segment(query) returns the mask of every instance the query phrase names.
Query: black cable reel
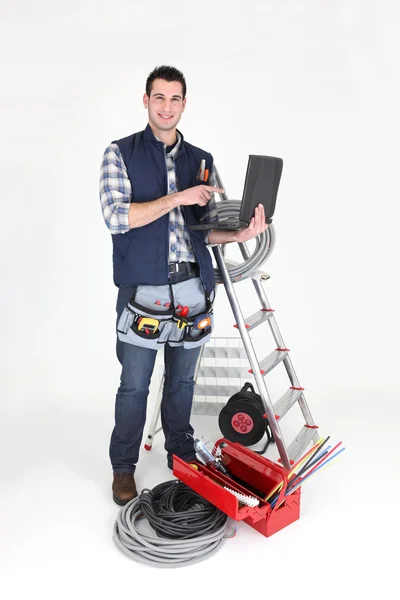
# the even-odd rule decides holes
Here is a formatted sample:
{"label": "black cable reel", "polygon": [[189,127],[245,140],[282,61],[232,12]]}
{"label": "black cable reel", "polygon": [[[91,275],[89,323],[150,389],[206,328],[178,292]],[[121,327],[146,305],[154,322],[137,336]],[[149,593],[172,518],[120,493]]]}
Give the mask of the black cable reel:
{"label": "black cable reel", "polygon": [[240,391],[232,396],[220,412],[218,422],[220,430],[225,438],[233,442],[237,442],[245,446],[251,446],[257,444],[267,433],[267,441],[265,447],[260,451],[255,451],[261,454],[265,452],[270,443],[274,442],[268,421],[265,415],[265,410],[260,395],[256,393],[253,386],[250,382],[246,382]]}

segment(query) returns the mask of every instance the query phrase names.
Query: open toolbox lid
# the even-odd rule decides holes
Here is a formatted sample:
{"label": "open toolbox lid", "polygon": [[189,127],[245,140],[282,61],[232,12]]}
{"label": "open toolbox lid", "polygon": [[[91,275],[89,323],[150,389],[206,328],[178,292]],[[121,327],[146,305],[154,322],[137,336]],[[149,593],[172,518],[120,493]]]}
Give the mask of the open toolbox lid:
{"label": "open toolbox lid", "polygon": [[[282,466],[258,454],[239,444],[222,438],[215,443],[215,448],[219,448],[222,462],[235,479],[230,478],[210,466],[206,466],[199,462],[195,461],[190,464],[173,455],[173,472],[175,476],[234,520],[238,521],[245,520],[251,523],[269,519],[276,509],[271,507],[265,499],[271,490],[278,484],[283,483],[280,494],[280,498],[275,505],[280,513],[286,504],[284,497],[287,486],[287,470]],[[259,500],[259,505],[255,507],[240,504],[237,498],[223,487],[228,487],[242,494],[253,496]],[[243,483],[238,483],[238,478]]]}

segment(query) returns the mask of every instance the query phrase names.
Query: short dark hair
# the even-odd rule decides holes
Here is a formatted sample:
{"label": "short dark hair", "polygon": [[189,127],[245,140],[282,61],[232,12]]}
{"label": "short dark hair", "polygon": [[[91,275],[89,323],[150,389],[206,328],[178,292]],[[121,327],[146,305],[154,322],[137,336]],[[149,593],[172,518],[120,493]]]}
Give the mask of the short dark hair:
{"label": "short dark hair", "polygon": [[174,67],[170,66],[163,65],[154,69],[149,75],[146,82],[146,94],[150,97],[152,88],[152,84],[154,80],[159,78],[171,82],[176,81],[182,83],[183,100],[186,96],[186,81],[183,73]]}

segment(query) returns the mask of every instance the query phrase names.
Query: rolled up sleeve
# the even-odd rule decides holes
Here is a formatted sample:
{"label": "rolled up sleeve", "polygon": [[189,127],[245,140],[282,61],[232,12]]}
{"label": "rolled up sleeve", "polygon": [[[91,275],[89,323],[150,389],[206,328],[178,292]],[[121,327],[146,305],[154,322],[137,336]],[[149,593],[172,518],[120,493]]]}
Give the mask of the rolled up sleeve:
{"label": "rolled up sleeve", "polygon": [[100,201],[104,220],[109,230],[112,234],[121,233],[125,233],[130,230],[128,216],[132,196],[132,192],[131,185],[123,158],[117,144],[110,144],[104,152],[100,175]]}

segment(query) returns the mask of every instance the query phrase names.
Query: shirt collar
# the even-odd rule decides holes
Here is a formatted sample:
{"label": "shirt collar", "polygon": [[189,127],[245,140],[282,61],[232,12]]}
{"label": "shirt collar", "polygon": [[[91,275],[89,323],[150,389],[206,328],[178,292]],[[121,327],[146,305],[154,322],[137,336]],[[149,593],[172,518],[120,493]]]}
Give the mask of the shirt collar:
{"label": "shirt collar", "polygon": [[[178,130],[176,130],[177,140],[177,142],[173,149],[166,155],[175,158],[175,157],[179,151],[181,144],[182,140],[182,136]],[[156,136],[154,136],[156,140],[163,143],[164,149],[166,149],[167,145],[161,140]]]}

